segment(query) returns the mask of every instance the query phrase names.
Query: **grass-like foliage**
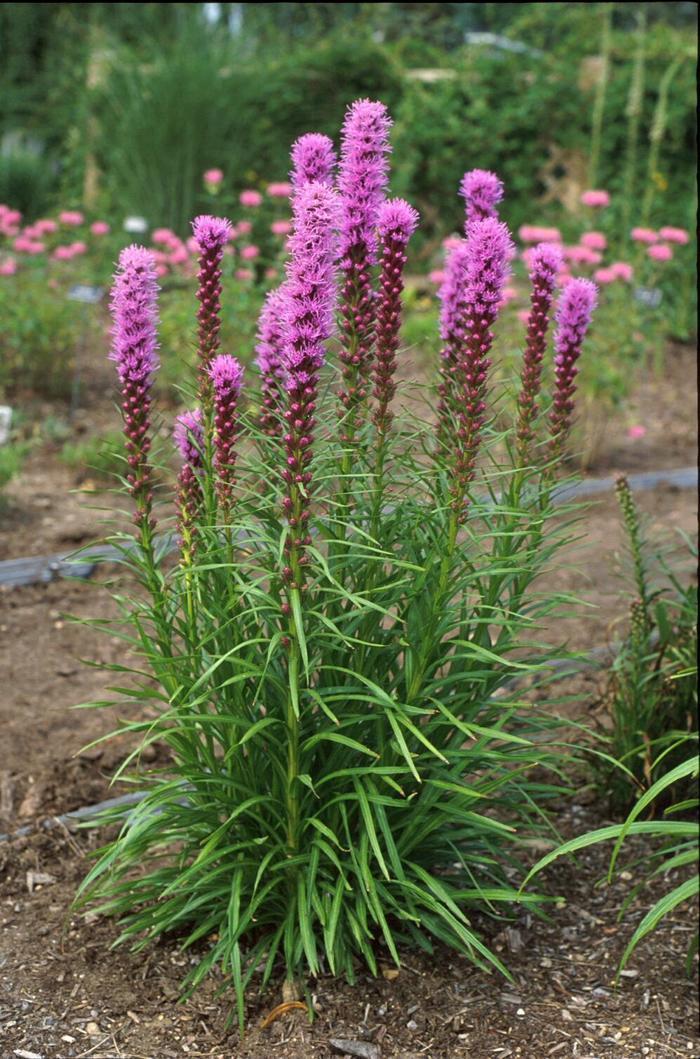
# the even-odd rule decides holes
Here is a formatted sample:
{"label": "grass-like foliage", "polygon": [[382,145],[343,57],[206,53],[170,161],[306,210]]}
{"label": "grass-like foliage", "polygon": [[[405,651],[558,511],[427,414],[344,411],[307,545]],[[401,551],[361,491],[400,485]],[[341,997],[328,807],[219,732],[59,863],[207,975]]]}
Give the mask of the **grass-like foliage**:
{"label": "grass-like foliage", "polygon": [[[611,727],[609,751],[616,764],[600,758],[601,784],[608,793],[612,810],[626,814],[637,799],[682,761],[685,750],[684,735],[698,729],[697,681],[694,666],[697,653],[697,585],[690,574],[683,577],[665,555],[652,545],[626,478],[618,478],[617,491],[625,532],[630,572],[635,591],[630,607],[630,629],[612,668],[609,692]],[[684,537],[689,556],[696,563],[698,554],[692,542]],[[676,791],[667,791],[667,798],[680,793]]]}
{"label": "grass-like foliage", "polygon": [[138,805],[110,816],[122,824],[83,884],[80,897],[121,918],[123,939],[139,947],[172,932],[198,957],[184,985],[191,991],[213,970],[234,987],[241,1026],[247,989],[283,969],[290,987],[324,970],[354,978],[359,960],[376,974],[380,960],[400,963],[400,946],[448,943],[483,967],[508,972],[479,936],[469,910],[493,914],[517,900],[538,907],[541,897],[518,894],[519,856],[559,782],[548,772],[552,718],[519,700],[514,678],[539,676],[551,655],[541,631],[562,601],[537,589],[536,580],[571,534],[571,512],[554,505],[555,479],[571,417],[575,368],[595,295],[591,284],[574,280],[557,305],[555,385],[548,419],[537,404],[557,262],[546,247],[536,259],[517,427],[498,434],[491,425],[498,396],[487,393],[488,354],[512,246],[495,213],[502,188],[493,174],[469,173],[463,186],[468,208],[467,236],[451,255],[443,296],[441,385],[402,415],[393,404],[405,247],[418,218],[406,203],[385,201],[388,119],[382,105],[361,101],[347,114],[337,191],[333,185],[332,146],[321,137],[302,138],[293,151],[294,225],[286,282],[265,304],[258,347],[263,394],[247,412],[240,364],[218,350],[221,260],[229,228],[224,220],[199,217],[198,409],[179,418],[175,435],[183,460],[176,501],[179,545],[174,563],[156,535],[150,449],[151,380],[156,367],[156,282],[149,254],[137,247],[123,252],[113,294],[114,332],[130,473],[124,481],[136,507],[136,536],[117,538],[140,591],[122,601],[136,662],[124,699],[148,705],[148,718],[125,724],[144,747],[157,740],[170,748],[171,765],[137,774],[146,796]]}

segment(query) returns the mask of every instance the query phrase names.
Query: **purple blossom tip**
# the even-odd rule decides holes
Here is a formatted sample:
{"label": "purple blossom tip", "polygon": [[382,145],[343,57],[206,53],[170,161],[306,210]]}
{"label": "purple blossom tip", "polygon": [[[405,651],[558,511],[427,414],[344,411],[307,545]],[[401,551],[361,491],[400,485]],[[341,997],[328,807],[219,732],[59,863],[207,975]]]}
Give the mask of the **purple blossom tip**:
{"label": "purple blossom tip", "polygon": [[114,323],[112,330],[113,344],[110,359],[116,363],[118,373],[122,383],[147,382],[159,365],[157,353],[157,297],[158,289],[155,259],[152,252],[138,245],[131,245],[121,251],[112,290],[110,306]]}
{"label": "purple blossom tip", "polygon": [[507,226],[493,217],[482,219],[469,224],[466,246],[467,282],[468,288],[467,299],[477,313],[486,313],[495,317],[502,295],[502,290],[510,272],[510,265],[515,249]]}
{"label": "purple blossom tip", "polygon": [[467,207],[468,221],[497,216],[496,207],[503,197],[504,193],[504,185],[498,176],[492,172],[480,169],[474,169],[465,173],[460,185],[460,193],[464,197]]}
{"label": "purple blossom tip", "polygon": [[550,279],[552,287],[557,275],[563,264],[563,253],[559,244],[546,242],[538,244],[532,252],[530,266],[530,275],[533,279],[540,277]]}
{"label": "purple blossom tip", "polygon": [[574,278],[564,289],[559,299],[556,312],[557,329],[554,340],[557,357],[568,355],[574,350],[578,353],[590,323],[593,312],[597,304],[598,288],[591,280],[584,278]]}
{"label": "purple blossom tip", "polygon": [[290,180],[295,190],[307,183],[316,182],[332,184],[336,158],[333,143],[328,136],[318,133],[308,133],[298,138],[292,146],[291,151],[292,169],[290,173]]}
{"label": "purple blossom tip", "polygon": [[392,122],[384,104],[364,99],[354,102],[347,111],[343,126],[338,186],[342,196],[343,210],[341,253],[343,259],[353,248],[360,247],[369,264],[374,262],[374,241],[378,210],[383,200],[388,182],[388,155],[391,149],[388,140]]}
{"label": "purple blossom tip", "polygon": [[212,361],[209,367],[209,372],[215,395],[226,397],[237,396],[241,389],[243,374],[243,367],[235,357],[227,354],[218,354]]}
{"label": "purple blossom tip", "polygon": [[192,467],[197,467],[201,465],[204,446],[204,439],[201,409],[196,409],[192,411],[187,411],[177,416],[173,432],[173,440],[182,457],[184,463]]}
{"label": "purple blossom tip", "polygon": [[202,251],[214,251],[221,250],[230,239],[232,234],[231,222],[224,218],[215,217],[210,215],[199,215],[192,223],[193,234]]}
{"label": "purple blossom tip", "polygon": [[286,286],[284,282],[280,287],[270,291],[267,295],[259,316],[256,350],[257,354],[255,362],[262,374],[266,376],[281,376],[282,372],[281,360],[283,339],[283,324],[286,302]]}
{"label": "purple blossom tip", "polygon": [[380,234],[383,239],[391,237],[407,242],[418,226],[420,218],[417,210],[404,200],[397,198],[385,202],[380,206],[378,216],[378,227]]}

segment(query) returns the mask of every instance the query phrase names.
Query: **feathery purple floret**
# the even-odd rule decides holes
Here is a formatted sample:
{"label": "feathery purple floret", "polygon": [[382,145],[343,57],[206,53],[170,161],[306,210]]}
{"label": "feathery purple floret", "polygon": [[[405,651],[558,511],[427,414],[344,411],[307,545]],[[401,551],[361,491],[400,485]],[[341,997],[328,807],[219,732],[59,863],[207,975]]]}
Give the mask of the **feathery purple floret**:
{"label": "feathery purple floret", "polygon": [[556,329],[554,337],[555,356],[554,363],[556,377],[552,408],[549,418],[552,450],[558,456],[571,425],[571,417],[574,407],[573,395],[576,389],[575,380],[579,370],[577,364],[585,337],[597,302],[597,286],[586,278],[574,278],[564,289],[559,299],[556,311]]}
{"label": "feathery purple floret", "polygon": [[112,290],[110,305],[113,321],[112,333],[113,339],[110,357],[116,364],[122,392],[122,411],[129,469],[127,479],[136,507],[136,518],[144,533],[149,533],[154,524],[151,517],[152,499],[152,473],[148,458],[151,445],[150,434],[151,391],[153,375],[159,366],[157,332],[158,317],[155,261],[150,251],[135,245],[122,250]]}
{"label": "feathery purple floret", "polygon": [[210,401],[208,371],[209,363],[219,350],[221,279],[221,264],[225,247],[231,236],[232,230],[230,222],[224,218],[203,215],[197,217],[192,224],[194,236],[200,248],[197,297],[201,305],[197,313],[200,396],[205,407],[209,407]]}
{"label": "feathery purple floret", "polygon": [[292,168],[290,174],[290,181],[295,191],[306,183],[318,182],[332,185],[336,160],[335,150],[332,141],[328,136],[318,133],[308,133],[298,138],[292,146],[291,150]]}
{"label": "feathery purple floret", "polygon": [[403,274],[407,258],[406,251],[407,243],[419,224],[419,213],[404,200],[395,199],[383,203],[379,210],[378,228],[382,250],[379,284],[380,290],[376,329],[376,354],[374,368],[374,396],[377,403],[373,419],[380,433],[385,434],[391,424],[392,416],[388,408],[396,389],[394,378],[401,321],[401,296],[403,289]]}
{"label": "feathery purple floret", "polygon": [[[482,429],[485,421],[485,397],[487,373],[490,363],[488,356],[494,337],[490,329],[498,314],[504,287],[509,276],[513,245],[508,228],[493,217],[470,224],[468,241],[455,249],[450,259],[454,285],[453,298],[443,301],[443,326],[454,348],[455,369],[448,377],[450,386],[445,409],[453,409],[457,420],[457,439],[453,485],[453,505],[461,521],[466,517],[466,490],[474,475]],[[443,421],[441,439],[444,443],[448,427]]]}
{"label": "feathery purple floret", "polygon": [[204,438],[201,409],[196,409],[179,414],[176,418],[173,433],[173,439],[184,463],[195,469],[201,468],[204,449]]}
{"label": "feathery purple floret", "polygon": [[229,512],[234,483],[235,448],[238,432],[237,406],[242,385],[243,368],[237,359],[227,354],[220,354],[212,360],[210,367],[210,377],[212,384],[214,411],[214,463],[217,473],[216,489],[225,521]]}
{"label": "feathery purple floret", "polygon": [[291,590],[303,588],[304,550],[310,542],[307,530],[311,476],[310,469],[319,371],[325,359],[325,343],[333,331],[336,289],[335,282],[336,236],[339,207],[337,193],[325,183],[309,183],[300,188],[293,198],[294,231],[290,241],[290,253],[283,299],[284,340],[283,345],[283,366],[286,372],[285,446],[286,466],[282,474],[286,489],[283,506],[291,532],[285,540],[286,558],[284,578]]}
{"label": "feathery purple floret", "polygon": [[558,275],[563,261],[562,252],[559,246],[553,243],[541,243],[532,252],[530,268],[531,290],[531,306],[528,319],[526,340],[521,377],[521,387],[518,399],[519,411],[516,437],[521,464],[527,463],[530,443],[534,437],[533,424],[539,409],[537,402],[541,385],[542,364],[546,348],[551,308]]}
{"label": "feathery purple floret", "polygon": [[280,287],[268,293],[259,316],[256,347],[257,356],[255,362],[261,374],[262,406],[260,417],[260,428],[270,437],[280,435],[280,420],[283,404],[284,382],[286,375],[282,362],[283,356],[284,328],[285,284]]}
{"label": "feathery purple floret", "polygon": [[465,200],[466,208],[466,230],[472,222],[485,219],[498,217],[497,207],[504,195],[504,185],[498,176],[492,172],[480,169],[474,169],[465,173],[460,185],[460,193]]}

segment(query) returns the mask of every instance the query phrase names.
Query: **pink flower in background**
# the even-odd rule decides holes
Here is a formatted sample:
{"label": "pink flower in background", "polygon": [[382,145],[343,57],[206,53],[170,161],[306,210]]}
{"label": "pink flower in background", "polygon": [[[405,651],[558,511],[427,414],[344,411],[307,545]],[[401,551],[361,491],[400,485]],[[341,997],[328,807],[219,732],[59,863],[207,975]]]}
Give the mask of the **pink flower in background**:
{"label": "pink flower in background", "polygon": [[529,322],[530,313],[528,309],[522,309],[517,311],[517,317],[520,322],[527,326]]}
{"label": "pink flower in background", "polygon": [[661,228],[659,232],[660,237],[668,242],[676,243],[680,245],[686,245],[689,241],[689,233],[684,229],[667,226]]}
{"label": "pink flower in background", "polygon": [[604,190],[587,190],[582,193],[580,201],[583,205],[594,208],[600,208],[607,207],[610,202],[610,196],[608,192]]}
{"label": "pink flower in background", "polygon": [[204,183],[214,188],[218,187],[223,182],[224,174],[220,168],[213,168],[206,170],[203,174]]}
{"label": "pink flower in background", "polygon": [[596,251],[604,251],[607,246],[607,241],[605,235],[599,232],[593,231],[584,233],[580,240],[580,244],[583,246]]}
{"label": "pink flower in background", "polygon": [[438,286],[442,285],[444,281],[446,276],[446,272],[442,269],[432,270],[428,275],[428,278],[430,282]]}
{"label": "pink flower in background", "polygon": [[236,235],[245,235],[249,234],[252,230],[252,222],[245,220],[243,220],[238,222],[236,229]]}
{"label": "pink flower in background", "polygon": [[265,270],[265,279],[272,280],[278,278],[279,273],[277,269],[271,267]]}
{"label": "pink flower in background", "polygon": [[32,240],[25,235],[21,235],[16,238],[13,243],[13,249],[18,253],[27,253],[32,244]]}
{"label": "pink flower in background", "polygon": [[642,425],[631,425],[627,431],[627,436],[631,439],[636,440],[645,436],[647,432],[647,428]]}
{"label": "pink flower in background", "polygon": [[602,255],[598,252],[586,246],[567,247],[564,252],[566,259],[576,264],[593,266],[598,265],[602,262]]}
{"label": "pink flower in background", "polygon": [[615,278],[628,282],[632,280],[634,272],[632,265],[626,262],[614,262],[609,266],[609,270],[615,274]]}
{"label": "pink flower in background", "polygon": [[602,268],[596,270],[593,275],[594,280],[598,283],[604,285],[612,283],[616,281],[618,277],[616,273],[610,268]]}
{"label": "pink flower in background", "polygon": [[198,254],[200,249],[197,241],[194,236],[190,236],[186,241],[185,245],[189,253],[194,255]]}
{"label": "pink flower in background", "polygon": [[17,272],[17,264],[15,258],[9,257],[0,263],[0,275],[6,276],[13,275]]}
{"label": "pink flower in background", "polygon": [[522,242],[529,243],[556,242],[561,242],[561,232],[556,228],[531,225],[522,225],[518,233]]}
{"label": "pink flower in background", "polygon": [[94,221],[90,227],[91,233],[96,236],[100,236],[108,234],[110,231],[110,225],[104,221]]}
{"label": "pink flower in background", "polygon": [[648,247],[647,251],[647,255],[653,260],[661,262],[667,262],[673,258],[673,253],[672,248],[664,244],[656,244]]}
{"label": "pink flower in background", "polygon": [[64,261],[69,260],[74,256],[73,253],[72,247],[67,245],[63,245],[56,247],[51,256],[55,260]]}
{"label": "pink flower in background", "polygon": [[447,237],[442,240],[442,244],[443,248],[447,251],[454,249],[462,244],[462,238],[457,236],[452,235]]}
{"label": "pink flower in background", "polygon": [[76,241],[69,246],[72,252],[72,256],[79,256],[86,253],[88,248],[86,243],[82,241]]}
{"label": "pink flower in background", "polygon": [[505,306],[518,297],[518,292],[513,286],[506,286],[503,290],[500,303],[501,306]]}
{"label": "pink flower in background", "polygon": [[45,252],[46,248],[45,244],[40,241],[31,241],[26,248],[26,253],[30,255],[37,255]]}
{"label": "pink flower in background", "polygon": [[292,189],[292,185],[288,182],[273,182],[268,185],[266,190],[269,197],[274,198],[287,198],[291,195]]}
{"label": "pink flower in background", "polygon": [[34,228],[39,234],[43,235],[55,233],[58,229],[58,225],[56,221],[52,219],[47,218],[45,219],[41,219],[35,222]]}
{"label": "pink flower in background", "polygon": [[179,240],[175,233],[171,230],[167,228],[158,228],[153,231],[152,236],[152,242],[158,244],[170,246],[173,242],[177,243]]}
{"label": "pink flower in background", "polygon": [[254,274],[251,270],[247,269],[239,269],[235,271],[235,278],[241,281],[250,281],[254,278]]}
{"label": "pink flower in background", "polygon": [[155,269],[156,277],[161,278],[167,275],[169,271],[167,266],[163,264],[158,264]]}
{"label": "pink flower in background", "polygon": [[79,211],[72,211],[68,210],[59,212],[59,222],[65,226],[74,227],[82,225],[84,221],[84,215]]}
{"label": "pink flower in background", "polygon": [[281,236],[285,236],[291,233],[292,229],[292,224],[291,220],[284,219],[286,220],[276,220],[271,224],[270,229],[273,234]]}
{"label": "pink flower in background", "polygon": [[245,189],[240,195],[239,200],[241,205],[254,208],[262,205],[263,197],[260,192],[252,189]]}
{"label": "pink flower in background", "polygon": [[254,260],[259,256],[260,252],[258,247],[254,245],[250,245],[243,248],[240,253],[241,258],[246,261],[250,261]]}
{"label": "pink flower in background", "polygon": [[188,252],[184,244],[181,243],[173,249],[169,255],[169,263],[176,265],[185,263],[188,259]]}
{"label": "pink flower in background", "polygon": [[631,230],[631,237],[633,241],[649,244],[653,244],[657,242],[659,237],[657,233],[651,229],[640,227],[636,227]]}

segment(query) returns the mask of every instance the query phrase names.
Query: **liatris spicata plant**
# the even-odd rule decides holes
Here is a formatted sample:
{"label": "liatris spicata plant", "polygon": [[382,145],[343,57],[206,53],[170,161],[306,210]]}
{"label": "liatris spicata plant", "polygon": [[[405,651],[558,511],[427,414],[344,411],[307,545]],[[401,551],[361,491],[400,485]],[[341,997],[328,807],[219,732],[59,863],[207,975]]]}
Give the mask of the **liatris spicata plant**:
{"label": "liatris spicata plant", "polygon": [[498,205],[503,198],[504,190],[503,183],[497,175],[489,171],[480,169],[475,169],[465,173],[460,186],[460,192],[465,201],[466,211],[465,229],[468,235],[469,226],[475,221],[498,217]]}
{"label": "liatris spicata plant", "polygon": [[235,357],[225,354],[219,354],[212,360],[209,370],[212,387],[214,414],[214,465],[217,473],[216,488],[222,511],[222,520],[227,523],[232,497],[236,453],[235,446],[238,434],[238,401],[241,389],[243,374],[243,368]]}
{"label": "liatris spicata plant", "polygon": [[290,174],[290,179],[292,186],[295,191],[307,183],[317,182],[332,185],[334,177],[334,170],[337,162],[334,148],[331,139],[323,134],[315,133],[309,133],[303,135],[296,140],[291,149],[292,168]]}
{"label": "liatris spicata plant", "polygon": [[152,517],[152,471],[149,460],[153,376],[159,366],[157,332],[157,289],[155,263],[151,252],[137,246],[131,246],[121,251],[110,304],[113,321],[113,344],[110,358],[116,363],[121,391],[121,404],[129,470],[127,478],[144,544],[149,540],[154,524]]}
{"label": "liatris spicata plant", "polygon": [[341,309],[343,320],[341,359],[343,366],[343,387],[340,396],[345,413],[343,424],[344,438],[349,444],[354,441],[360,411],[367,397],[372,358],[377,300],[372,281],[372,270],[377,258],[377,221],[388,183],[388,156],[390,149],[388,138],[391,121],[385,106],[379,102],[359,100],[350,107],[343,126],[338,184],[342,202],[342,218],[340,240],[340,262],[344,280],[341,295]]}
{"label": "liatris spicata plant", "polygon": [[374,421],[380,433],[384,435],[390,426],[392,417],[390,405],[396,390],[394,379],[397,352],[400,340],[401,312],[401,296],[403,289],[403,274],[407,258],[406,252],[409,240],[418,225],[419,217],[417,211],[402,199],[396,199],[385,202],[379,210],[378,227],[381,246],[380,296],[377,312],[376,341],[376,353],[374,367],[374,395],[376,402]]}
{"label": "liatris spicata plant", "polygon": [[577,364],[597,300],[597,288],[592,281],[582,278],[576,278],[567,284],[559,298],[556,311],[556,330],[554,338],[555,350],[555,371],[556,381],[552,409],[549,417],[552,453],[556,457],[561,456],[571,425],[578,370]]}
{"label": "liatris spicata plant", "polygon": [[[451,286],[443,299],[443,334],[452,345],[444,443],[435,449],[431,391],[424,415],[402,415],[394,400],[395,366],[401,361],[400,297],[407,242],[418,218],[406,202],[383,205],[388,117],[382,106],[361,101],[350,109],[344,147],[344,200],[327,182],[304,182],[293,193],[294,226],[285,283],[266,303],[257,344],[264,386],[276,387],[262,424],[229,357],[216,352],[208,366],[211,407],[177,427],[184,464],[179,483],[180,563],[165,563],[162,547],[130,565],[140,587],[135,601],[122,600],[143,649],[128,700],[149,705],[126,729],[170,748],[169,766],[139,773],[143,800],[105,815],[122,826],[86,879],[81,898],[122,919],[121,939],[138,946],[175,933],[193,961],[184,988],[191,992],[212,971],[231,983],[242,1028],[248,989],[283,977],[286,996],[302,994],[305,980],[326,971],[355,978],[359,961],[375,975],[386,961],[400,965],[409,947],[448,943],[482,968],[507,969],[477,934],[469,911],[543,900],[536,894],[519,895],[512,879],[519,849],[540,830],[547,798],[560,788],[542,781],[542,769],[556,751],[543,735],[557,724],[550,703],[522,706],[513,677],[537,682],[557,648],[537,643],[540,623],[552,628],[560,599],[531,587],[567,536],[566,505],[553,506],[555,479],[548,447],[533,442],[547,433],[547,409],[532,419],[533,452],[548,454],[521,467],[493,423],[486,380],[495,323],[510,260],[510,233],[493,217],[475,221],[450,260]],[[330,364],[334,328],[350,319],[340,359],[370,354],[364,310],[371,305],[374,363],[351,364],[359,379],[375,379],[373,410],[348,458],[348,416],[338,424],[337,364]],[[382,243],[378,300],[370,283],[378,236]],[[337,238],[343,240],[342,272],[337,273]]]}
{"label": "liatris spicata plant", "polygon": [[282,416],[284,405],[284,388],[285,370],[283,364],[283,343],[284,327],[283,316],[285,301],[284,285],[268,293],[259,318],[256,365],[259,369],[261,377],[262,401],[260,424],[265,433],[272,437],[281,433]]}
{"label": "liatris spicata plant", "polygon": [[221,265],[225,246],[232,234],[231,223],[225,219],[204,215],[196,218],[192,226],[195,239],[199,247],[199,264],[197,297],[200,303],[198,314],[198,353],[200,365],[200,395],[204,407],[209,407],[209,370],[210,362],[219,350],[221,279]]}
{"label": "liatris spicata plant", "polygon": [[537,246],[532,254],[530,267],[531,293],[531,306],[529,314],[518,404],[517,444],[522,462],[527,462],[530,444],[534,436],[533,425],[539,409],[538,400],[541,387],[542,365],[546,350],[551,308],[557,280],[557,276],[562,264],[562,252],[556,244],[544,243]]}

